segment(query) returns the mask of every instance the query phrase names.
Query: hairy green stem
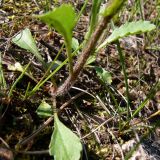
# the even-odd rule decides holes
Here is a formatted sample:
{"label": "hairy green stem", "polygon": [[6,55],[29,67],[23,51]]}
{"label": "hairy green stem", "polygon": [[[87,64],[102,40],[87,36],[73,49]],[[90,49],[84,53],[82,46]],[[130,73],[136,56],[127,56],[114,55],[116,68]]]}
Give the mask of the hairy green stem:
{"label": "hairy green stem", "polygon": [[86,62],[90,55],[95,49],[97,42],[98,41],[100,37],[107,25],[113,17],[120,9],[123,5],[125,1],[126,0],[118,0],[118,3],[117,0],[112,0],[109,6],[105,9],[104,16],[101,20],[98,26],[96,27],[95,31],[92,35],[90,39],[82,51],[82,52],[77,60],[76,64],[74,65],[73,74],[69,76],[66,80],[57,90],[54,94],[56,96],[65,94],[69,89],[75,82],[78,77],[78,76],[82,70]]}

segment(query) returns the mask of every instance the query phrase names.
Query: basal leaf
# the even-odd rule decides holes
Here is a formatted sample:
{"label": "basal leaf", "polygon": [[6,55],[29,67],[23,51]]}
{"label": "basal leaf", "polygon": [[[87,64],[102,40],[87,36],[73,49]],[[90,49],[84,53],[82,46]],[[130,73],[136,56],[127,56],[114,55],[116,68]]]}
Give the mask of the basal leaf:
{"label": "basal leaf", "polygon": [[103,68],[99,67],[95,67],[95,69],[97,74],[103,82],[108,82],[106,83],[111,84],[112,82],[112,77],[110,73]]}
{"label": "basal leaf", "polygon": [[80,158],[81,153],[82,149],[82,144],[80,143],[80,139],[69,129],[59,120],[57,114],[55,114],[54,119],[54,130],[51,139],[49,147],[49,151],[50,155],[54,156],[55,160],[79,160]]}
{"label": "basal leaf", "polygon": [[117,40],[118,39],[131,35],[138,34],[151,31],[152,30],[156,28],[156,26],[155,25],[150,23],[149,21],[145,21],[139,20],[140,21],[132,22],[128,22],[126,23],[120,27],[115,29],[109,37],[99,46],[97,50],[100,50],[98,49],[102,48],[107,45],[107,44]]}
{"label": "basal leaf", "polygon": [[74,51],[78,49],[79,47],[79,43],[77,39],[73,37],[72,40],[72,48]]}
{"label": "basal leaf", "polygon": [[109,43],[114,41],[120,38],[122,38],[129,35],[137,34],[141,33],[148,32],[156,28],[156,27],[153,23],[152,25],[149,21],[145,21],[139,20],[141,21],[133,22],[128,22],[123,25],[120,27],[115,29],[109,37],[108,36],[107,42]]}
{"label": "basal leaf", "polygon": [[12,42],[19,46],[20,47],[29,51],[36,56],[37,59],[44,64],[43,58],[41,56],[36,46],[35,40],[34,40],[30,31],[27,27],[26,29],[25,29],[19,33],[19,34],[12,38]]}
{"label": "basal leaf", "polygon": [[72,37],[72,33],[73,29],[75,26],[76,20],[76,16],[74,8],[71,5],[67,4],[62,4],[59,8],[55,8],[54,10],[44,14],[37,16],[35,16],[51,27],[54,27],[57,31],[63,35],[66,41],[70,41],[70,45],[71,43]]}
{"label": "basal leaf", "polygon": [[50,105],[44,101],[42,101],[42,102],[37,109],[36,112],[38,115],[39,116],[45,118],[53,115],[53,113],[52,109]]}

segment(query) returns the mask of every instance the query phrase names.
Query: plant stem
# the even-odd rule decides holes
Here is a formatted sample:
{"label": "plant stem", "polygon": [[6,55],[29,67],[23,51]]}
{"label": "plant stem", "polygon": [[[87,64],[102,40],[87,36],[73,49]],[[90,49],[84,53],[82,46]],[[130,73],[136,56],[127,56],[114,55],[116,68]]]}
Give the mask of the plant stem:
{"label": "plant stem", "polygon": [[[56,56],[46,71],[41,79],[32,90],[29,94],[28,96],[30,96],[34,93],[40,88],[41,84],[44,79],[48,74],[51,69],[55,63],[62,51],[64,46],[64,44],[63,44]],[[54,76],[50,77],[51,78]]]}
{"label": "plant stem", "polygon": [[116,45],[117,43],[118,54],[119,52],[120,61],[122,68],[122,72],[123,70],[125,84],[126,90],[127,104],[127,115],[129,119],[130,116],[130,106],[129,93],[128,78],[126,71],[126,67],[124,59],[124,56],[122,52],[122,49],[121,49],[119,41],[117,39]]}
{"label": "plant stem", "polygon": [[158,81],[154,84],[156,85],[153,85],[149,92],[149,93],[145,99],[143,101],[137,108],[132,115],[123,126],[121,129],[122,130],[127,126],[129,125],[130,120],[132,120],[139,112],[140,114],[140,112],[146,105],[149,101],[149,99],[150,101],[152,97],[153,99],[153,95],[154,97],[158,90],[159,92],[160,89],[160,81]]}
{"label": "plant stem", "polygon": [[74,64],[73,74],[69,76],[66,80],[57,90],[54,94],[56,96],[65,94],[69,89],[75,82],[78,76],[82,70],[85,64],[91,53],[95,50],[97,42],[98,41],[100,37],[107,25],[113,17],[119,10],[123,5],[122,5],[125,0],[118,0],[122,2],[121,3],[117,3],[117,0],[112,0],[109,6],[109,7],[106,8],[105,12],[107,11],[107,8],[109,8],[109,12],[105,13],[103,18],[102,19],[99,23],[100,24],[96,27],[95,31],[92,35],[90,39],[84,48],[83,48],[82,52],[79,57],[75,65]]}
{"label": "plant stem", "polygon": [[3,89],[1,88],[6,89],[7,87],[4,75],[2,67],[2,60],[1,51],[0,54],[0,89]]}
{"label": "plant stem", "polygon": [[90,23],[89,30],[87,34],[86,39],[89,39],[95,28],[98,22],[98,18],[100,6],[101,4],[101,0],[96,1],[98,0],[92,0],[92,4],[91,17]]}
{"label": "plant stem", "polygon": [[[38,81],[38,83],[33,89],[30,94],[31,95],[37,91],[42,85],[43,87],[43,84],[47,81],[54,75],[68,62],[68,58],[66,59],[52,72],[50,72],[52,73],[45,78],[45,76],[42,77],[42,81],[41,79],[39,83]],[[77,55],[77,50],[78,52],[81,48],[83,44],[81,44],[72,54],[73,57],[76,53]],[[58,55],[55,57],[54,62],[55,60],[56,59],[58,59],[56,57],[58,57]],[[52,61],[52,63],[51,66],[53,63]]]}
{"label": "plant stem", "polygon": [[84,47],[84,52],[83,50],[79,57],[74,67],[73,74],[69,76],[63,84],[58,88],[56,94],[55,92],[56,97],[57,95],[61,95],[67,92],[68,90],[74,83],[77,78],[90,55],[94,50],[97,42],[99,38],[103,31],[103,30],[108,22],[108,19],[104,18],[103,19],[98,27],[94,33],[91,39],[86,47]]}
{"label": "plant stem", "polygon": [[78,15],[76,21],[76,25],[79,20],[83,12],[87,5],[88,1],[89,0],[85,0],[85,1]]}
{"label": "plant stem", "polygon": [[19,81],[21,80],[28,68],[31,63],[31,60],[27,65],[23,71],[13,84],[11,87],[10,91],[9,92],[8,97],[11,97],[13,92],[13,90],[16,86]]}

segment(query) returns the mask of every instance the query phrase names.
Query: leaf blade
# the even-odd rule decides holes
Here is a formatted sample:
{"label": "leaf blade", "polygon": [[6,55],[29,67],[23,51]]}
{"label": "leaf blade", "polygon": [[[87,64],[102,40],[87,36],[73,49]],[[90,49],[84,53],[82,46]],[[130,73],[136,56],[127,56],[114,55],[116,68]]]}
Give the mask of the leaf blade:
{"label": "leaf blade", "polygon": [[71,43],[72,37],[72,33],[74,26],[75,28],[76,20],[76,15],[74,10],[72,6],[68,4],[62,4],[59,8],[55,8],[54,10],[44,14],[36,16],[38,18],[45,23],[50,26],[55,28],[57,31],[63,35],[65,39],[69,40]]}
{"label": "leaf blade", "polygon": [[105,83],[107,82],[109,84],[113,83],[112,82],[112,77],[110,73],[103,68],[99,67],[96,66],[95,69],[97,74],[101,80]]}
{"label": "leaf blade", "polygon": [[12,38],[12,42],[19,46],[20,47],[24,49],[29,51],[36,56],[36,57],[40,62],[44,63],[43,59],[39,52],[34,39],[33,38],[31,33],[29,29],[27,28],[23,30],[18,34]]}
{"label": "leaf blade", "polygon": [[47,13],[37,16],[35,16],[45,23],[51,27],[53,27],[64,37],[67,53],[69,65],[69,71],[71,75],[73,72],[73,62],[71,53],[72,37],[72,32],[75,26],[76,22],[76,14],[74,9],[71,5],[67,4],[62,4],[60,7],[56,8],[53,10]]}
{"label": "leaf blade", "polygon": [[122,38],[129,35],[137,34],[151,31],[151,30],[155,29],[155,25],[150,23],[149,21],[145,21],[139,20],[139,21],[126,23],[120,27],[115,29],[109,37],[108,36],[107,42],[110,43],[120,38]]}
{"label": "leaf blade", "polygon": [[118,28],[116,28],[108,38],[97,48],[97,51],[105,46],[110,43],[124,37],[131,35],[143,33],[151,31],[155,29],[157,27],[153,24],[152,24],[148,21],[138,20],[140,21],[131,22],[127,22],[123,25]]}
{"label": "leaf blade", "polygon": [[40,118],[41,117],[44,118],[49,117],[53,115],[53,113],[52,109],[50,105],[44,101],[42,101],[42,102],[37,109],[36,112]]}
{"label": "leaf blade", "polygon": [[[72,160],[79,160],[80,156],[80,152],[82,151],[82,146],[80,142],[80,139],[69,129],[62,123],[60,121],[58,118],[57,114],[55,114],[54,119],[54,127],[55,127],[52,135],[49,147],[49,151],[50,155],[54,156],[56,159],[57,160],[67,160],[65,159]],[[74,144],[74,148],[73,146]]]}

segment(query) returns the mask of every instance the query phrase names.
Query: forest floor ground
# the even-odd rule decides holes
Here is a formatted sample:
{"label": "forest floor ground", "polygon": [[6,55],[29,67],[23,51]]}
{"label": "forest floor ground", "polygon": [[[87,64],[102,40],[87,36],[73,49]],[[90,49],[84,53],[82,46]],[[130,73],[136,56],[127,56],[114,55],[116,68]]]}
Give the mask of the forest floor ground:
{"label": "forest floor ground", "polygon": [[[127,155],[131,159],[160,159],[160,86],[153,90],[154,85],[159,82],[160,74],[160,3],[155,0],[131,0],[115,18],[114,22],[117,27],[123,24],[127,21],[134,21],[142,19],[147,20],[156,25],[156,29],[149,33],[138,35],[133,35],[120,40],[121,47],[125,58],[126,70],[128,77],[130,104],[130,113],[132,114],[140,105],[142,106],[135,117],[128,121],[127,115],[126,88],[120,60],[118,54],[116,45],[114,43],[109,45],[98,53],[94,62],[85,66],[77,81],[67,94],[57,98],[57,109],[64,104],[68,103],[60,113],[60,120],[80,137],[84,147],[82,159],[96,160],[113,159],[127,159]],[[48,80],[44,87],[31,96],[25,99],[25,94],[28,87],[33,88],[44,74],[41,64],[34,57],[29,68],[34,80],[25,74],[13,90],[12,96],[8,97],[9,91],[21,73],[16,67],[17,62],[23,66],[27,65],[34,55],[17,46],[11,42],[12,37],[25,28],[29,28],[46,63],[54,59],[61,47],[64,41],[61,35],[55,31],[48,30],[47,26],[33,17],[32,14],[41,14],[47,9],[46,0],[39,1],[30,0],[20,1],[7,0],[0,5],[0,75],[4,74],[5,88],[0,78],[0,157],[8,155],[12,158],[12,153],[6,147],[6,143],[13,152],[16,159],[30,159],[39,160],[52,159],[47,152],[42,152],[48,148],[52,131],[53,122],[47,126],[33,139],[27,142],[27,144],[21,146],[21,152],[14,152],[19,141],[30,135],[40,127],[47,119],[42,118],[37,115],[36,111],[43,99],[50,104],[50,96],[47,91],[52,81]],[[74,31],[74,37],[80,44],[83,40],[88,28],[92,3],[89,1]],[[59,85],[63,82],[68,75],[68,70],[66,65],[55,75],[55,82]],[[102,82],[96,71],[96,67],[103,68],[110,76],[110,84]],[[83,1],[78,0],[74,2],[71,2],[78,13],[83,5]],[[65,48],[59,58],[59,63],[66,59]],[[110,24],[103,37],[110,35],[112,31]],[[77,96],[71,103],[70,99]],[[41,155],[37,153],[35,151],[41,151]],[[61,1],[57,6],[65,1]],[[131,149],[135,150],[131,154]],[[130,123],[125,126],[126,122]]]}

